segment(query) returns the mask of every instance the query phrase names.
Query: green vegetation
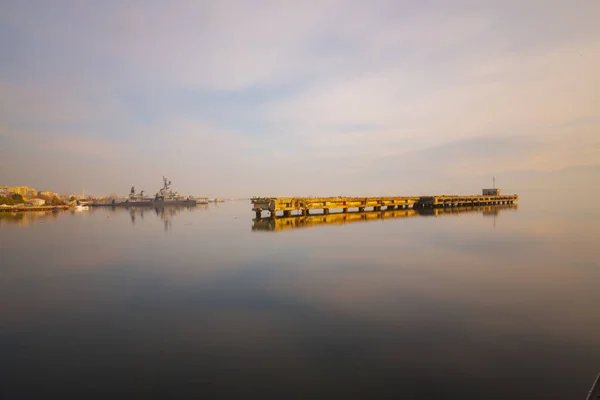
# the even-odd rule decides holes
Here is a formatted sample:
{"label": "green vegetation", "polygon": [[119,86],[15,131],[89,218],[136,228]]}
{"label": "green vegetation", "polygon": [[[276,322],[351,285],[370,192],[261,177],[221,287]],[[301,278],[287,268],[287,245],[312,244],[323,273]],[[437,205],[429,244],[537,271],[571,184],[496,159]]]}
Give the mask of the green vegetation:
{"label": "green vegetation", "polygon": [[23,204],[24,200],[22,196],[18,194],[14,194],[8,197],[4,197],[0,196],[0,204],[13,205],[19,204]]}
{"label": "green vegetation", "polygon": [[48,205],[57,206],[61,205],[65,205],[65,202],[63,201],[55,195],[53,196],[41,196],[40,194],[39,198],[45,200],[47,206]]}
{"label": "green vegetation", "polygon": [[65,205],[65,202],[57,197],[58,196],[53,196],[53,197],[50,202],[51,205],[54,206]]}

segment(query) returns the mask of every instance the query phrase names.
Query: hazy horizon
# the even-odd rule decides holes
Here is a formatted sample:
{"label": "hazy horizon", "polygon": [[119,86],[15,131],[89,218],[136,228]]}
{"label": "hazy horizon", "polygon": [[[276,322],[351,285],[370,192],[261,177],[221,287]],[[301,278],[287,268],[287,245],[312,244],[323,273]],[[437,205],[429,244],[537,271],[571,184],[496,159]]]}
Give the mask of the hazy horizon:
{"label": "hazy horizon", "polygon": [[0,184],[29,186],[63,193],[126,194],[131,186],[154,194],[165,175],[180,193],[226,197],[318,195],[393,195],[429,193],[477,193],[496,176],[498,186],[510,193],[536,184],[538,191],[581,183],[580,188],[598,193],[596,185],[590,185],[600,168],[600,1],[495,1],[478,4],[467,2],[374,1],[370,3],[331,0],[295,3],[210,1],[196,4],[192,2],[79,2],[3,1],[0,10]]}

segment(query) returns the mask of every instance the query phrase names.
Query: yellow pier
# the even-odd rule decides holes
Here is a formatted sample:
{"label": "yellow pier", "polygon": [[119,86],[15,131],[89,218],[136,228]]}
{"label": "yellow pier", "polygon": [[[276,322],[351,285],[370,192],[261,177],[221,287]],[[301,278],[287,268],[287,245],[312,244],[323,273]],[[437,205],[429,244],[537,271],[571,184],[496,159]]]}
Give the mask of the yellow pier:
{"label": "yellow pier", "polygon": [[301,215],[309,215],[311,210],[323,210],[323,214],[328,215],[331,209],[340,209],[346,214],[351,208],[363,213],[368,208],[374,211],[403,209],[412,208],[416,209],[421,208],[455,207],[512,204],[519,199],[517,195],[500,195],[498,190],[497,195],[451,196],[446,195],[436,196],[422,196],[416,197],[412,196],[384,197],[331,197],[317,198],[309,197],[287,198],[252,198],[253,210],[259,219],[262,215],[262,211],[268,211],[271,217],[276,217],[279,211],[283,212],[283,217],[290,217],[294,211]]}
{"label": "yellow pier", "polygon": [[291,216],[292,211],[297,211],[303,215],[308,215],[309,211],[317,209],[323,210],[323,214],[329,214],[329,209],[342,209],[345,213],[351,208],[356,208],[359,212],[363,212],[367,208],[371,208],[375,211],[379,211],[384,207],[387,209],[400,209],[412,207],[419,199],[419,197],[329,197],[320,198],[305,197],[301,198],[256,198],[252,199],[253,208],[258,218],[263,210],[269,211],[273,217],[279,211],[283,211],[283,216]]}

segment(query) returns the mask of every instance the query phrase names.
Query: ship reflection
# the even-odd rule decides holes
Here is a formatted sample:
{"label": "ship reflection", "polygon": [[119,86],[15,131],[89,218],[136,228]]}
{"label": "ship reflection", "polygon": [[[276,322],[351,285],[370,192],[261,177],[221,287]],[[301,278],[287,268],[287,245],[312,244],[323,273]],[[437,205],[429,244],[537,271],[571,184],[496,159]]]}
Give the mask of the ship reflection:
{"label": "ship reflection", "polygon": [[519,208],[517,204],[508,204],[506,205],[497,205],[466,207],[438,208],[415,209],[393,210],[341,213],[333,213],[328,215],[322,214],[303,216],[299,216],[253,219],[254,223],[252,227],[252,231],[280,231],[292,229],[313,227],[332,224],[333,225],[341,225],[358,222],[363,222],[386,219],[395,219],[400,218],[454,215],[464,213],[480,213],[486,216],[498,216],[502,210],[511,210],[515,211]]}
{"label": "ship reflection", "polygon": [[194,206],[172,206],[150,207],[130,207],[128,210],[132,224],[135,225],[137,218],[142,219],[143,221],[145,215],[155,215],[163,221],[165,232],[169,232],[172,226],[172,222],[173,218],[179,215],[183,212],[193,211],[199,209],[208,209],[208,205],[198,205]]}

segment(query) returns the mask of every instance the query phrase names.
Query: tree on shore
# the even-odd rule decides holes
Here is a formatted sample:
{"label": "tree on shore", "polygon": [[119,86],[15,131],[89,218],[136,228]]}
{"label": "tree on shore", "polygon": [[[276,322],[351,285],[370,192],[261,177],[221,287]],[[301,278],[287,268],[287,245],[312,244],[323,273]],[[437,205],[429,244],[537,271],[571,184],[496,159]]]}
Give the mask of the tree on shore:
{"label": "tree on shore", "polygon": [[0,204],[13,205],[19,204],[23,204],[25,202],[24,201],[23,197],[19,194],[12,194],[11,196],[5,197],[0,196]]}
{"label": "tree on shore", "polygon": [[52,196],[54,197],[51,200],[51,204],[54,206],[65,205],[65,202],[56,196]]}
{"label": "tree on shore", "polygon": [[55,195],[53,196],[37,196],[41,199],[45,200],[46,204],[54,206],[63,205],[66,203]]}

